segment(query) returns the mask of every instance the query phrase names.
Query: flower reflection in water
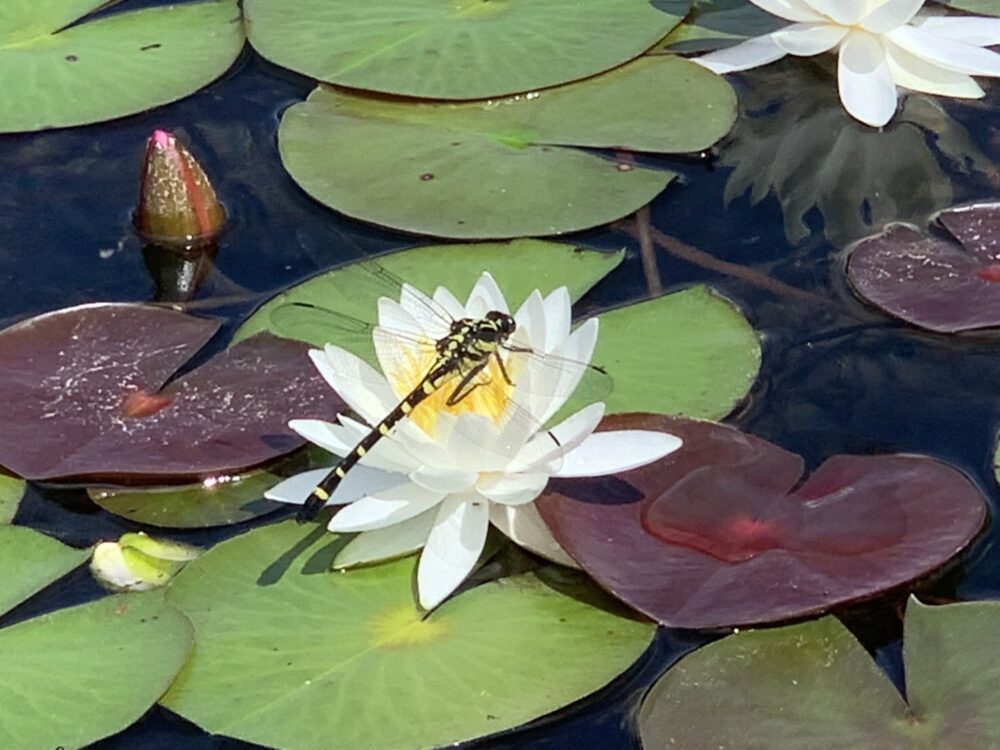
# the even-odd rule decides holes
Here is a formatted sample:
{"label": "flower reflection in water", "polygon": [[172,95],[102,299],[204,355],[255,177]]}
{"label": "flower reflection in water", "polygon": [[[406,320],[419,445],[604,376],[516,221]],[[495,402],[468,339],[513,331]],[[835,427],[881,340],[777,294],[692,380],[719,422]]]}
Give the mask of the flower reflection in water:
{"label": "flower reflection in water", "polygon": [[740,95],[741,116],[720,150],[720,164],[734,168],[725,187],[726,204],[749,191],[752,205],[773,193],[783,208],[785,235],[793,245],[804,241],[812,232],[805,219],[814,206],[823,218],[823,234],[839,247],[878,231],[894,220],[921,223],[931,214],[956,202],[953,185],[945,169],[967,176],[977,173],[994,188],[999,181],[996,169],[960,123],[950,117],[935,98],[909,93],[891,124],[875,131],[853,120],[839,102],[833,66],[824,60],[791,60],[747,73]]}

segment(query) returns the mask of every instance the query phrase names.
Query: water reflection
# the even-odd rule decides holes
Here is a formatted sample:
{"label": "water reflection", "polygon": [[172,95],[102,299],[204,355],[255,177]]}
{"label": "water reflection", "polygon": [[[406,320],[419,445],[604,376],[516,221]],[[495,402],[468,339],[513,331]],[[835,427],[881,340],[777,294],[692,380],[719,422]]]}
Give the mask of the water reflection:
{"label": "water reflection", "polygon": [[840,104],[833,60],[788,60],[744,75],[747,83],[740,92],[740,118],[721,148],[720,163],[734,168],[726,184],[725,199],[727,203],[749,191],[751,204],[773,194],[783,207],[785,233],[790,243],[799,244],[812,233],[805,219],[814,207],[823,217],[823,234],[839,247],[878,231],[891,221],[924,222],[929,214],[955,203],[954,187],[945,169],[965,175],[980,173],[994,186],[998,183],[996,170],[962,125],[950,117],[935,98],[909,93],[893,121],[881,131],[854,122]]}

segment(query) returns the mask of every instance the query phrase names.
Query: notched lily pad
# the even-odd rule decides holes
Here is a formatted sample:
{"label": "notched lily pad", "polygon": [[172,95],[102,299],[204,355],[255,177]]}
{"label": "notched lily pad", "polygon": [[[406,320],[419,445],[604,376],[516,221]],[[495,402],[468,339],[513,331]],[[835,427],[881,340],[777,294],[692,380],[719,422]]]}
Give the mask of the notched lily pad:
{"label": "notched lily pad", "polygon": [[59,610],[0,630],[0,672],[3,676],[3,720],[0,724],[0,746],[8,750],[34,750],[38,748],[80,748],[121,730],[138,720],[165,690],[185,660],[194,638],[190,622],[159,594],[129,595],[104,598],[81,606]]}
{"label": "notched lily pad", "polygon": [[912,324],[935,331],[947,333],[1000,326],[1000,203],[985,203],[949,209],[938,215],[937,222],[951,237],[938,232],[923,233],[908,225],[894,225],[879,235],[863,240],[855,246],[848,263],[848,276],[859,295],[883,310]]}
{"label": "notched lily pad", "polygon": [[113,14],[102,18],[78,20],[109,3],[105,0],[4,0],[0,9],[0,80],[8,82],[0,99],[0,132],[26,131],[86,124],[137,113],[188,95],[220,76],[237,57],[245,40],[237,0],[220,0],[164,6]]}
{"label": "notched lily pad", "polygon": [[730,750],[769,750],[817,747],[844,748],[947,748],[951,750],[976,750],[1000,746],[1000,709],[995,697],[1000,687],[1000,669],[988,655],[996,651],[1000,617],[998,602],[971,602],[930,608],[911,598],[905,615],[904,650],[907,701],[901,695],[850,632],[833,617],[781,628],[741,632],[709,645],[682,659],[647,694],[638,719],[644,748],[726,748]]}
{"label": "notched lily pad", "polygon": [[370,0],[362,5],[353,0],[248,0],[245,4],[251,44],[267,59],[320,80],[361,89],[433,99],[475,99],[537,89],[595,75],[641,54],[679,22],[691,6],[687,0],[661,0],[659,11],[647,0],[589,0],[584,8],[575,0],[506,0],[502,2],[466,0],[444,3],[434,0]]}
{"label": "notched lily pad", "polygon": [[668,626],[704,628],[776,621],[823,611],[834,606],[874,596],[929,573],[960,551],[978,532],[986,517],[986,502],[976,487],[960,472],[928,457],[912,455],[833,456],[804,479],[802,458],[729,426],[633,413],[605,419],[601,429],[654,429],[681,436],[683,448],[658,462],[615,478],[552,482],[536,506],[560,543],[603,587],[638,610]]}
{"label": "notched lily pad", "polygon": [[113,481],[212,476],[256,465],[296,449],[304,442],[286,427],[290,414],[332,419],[343,405],[308,360],[306,345],[264,334],[244,341],[176,380],[169,380],[215,333],[219,323],[160,308],[127,304],[94,304],[65,309],[26,320],[0,333],[0,464],[28,479],[46,480],[76,477]]}
{"label": "notched lily pad", "polygon": [[491,238],[559,234],[611,222],[646,204],[676,176],[671,172],[641,167],[628,158],[606,158],[581,148],[608,148],[667,153],[699,152],[723,136],[735,121],[735,96],[726,81],[694,63],[675,57],[645,57],[596,78],[503,99],[461,103],[419,102],[362,96],[323,86],[284,114],[279,131],[279,146],[284,166],[305,191],[324,204],[353,217],[410,232],[456,238]]}
{"label": "notched lily pad", "polygon": [[562,592],[567,587],[531,574],[486,583],[454,597],[426,618],[413,604],[413,557],[344,573],[330,571],[330,564],[345,540],[289,522],[261,528],[221,544],[190,564],[173,583],[169,597],[193,620],[199,636],[196,652],[162,701],[166,706],[209,731],[269,746],[307,750],[388,750],[441,747],[512,728],[562,707],[597,690],[628,668],[645,650],[653,635],[652,625],[621,616]]}

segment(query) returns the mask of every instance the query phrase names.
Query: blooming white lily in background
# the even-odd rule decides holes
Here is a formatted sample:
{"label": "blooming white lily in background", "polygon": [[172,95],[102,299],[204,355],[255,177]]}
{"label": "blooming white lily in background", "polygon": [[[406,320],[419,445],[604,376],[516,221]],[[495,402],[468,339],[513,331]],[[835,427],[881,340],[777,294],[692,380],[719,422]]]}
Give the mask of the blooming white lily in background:
{"label": "blooming white lily in background", "polygon": [[897,86],[914,91],[960,98],[979,98],[985,94],[971,75],[1000,77],[1000,55],[983,47],[1000,44],[1000,19],[964,16],[916,17],[925,0],[750,0],[758,7],[793,24],[773,32],[693,60],[719,74],[754,68],[778,60],[786,55],[809,56],[835,50],[839,52],[838,79],[840,99],[850,115],[869,126],[880,127],[889,122],[897,108]]}
{"label": "blooming white lily in background", "polygon": [[[519,373],[505,403],[488,403],[477,390],[450,407],[445,402],[452,389],[446,384],[396,427],[390,438],[382,439],[342,481],[328,502],[347,505],[334,516],[328,528],[336,532],[360,532],[333,562],[340,568],[406,555],[423,547],[417,574],[420,605],[429,610],[444,600],[472,571],[480,555],[491,523],[518,544],[557,562],[576,565],[552,537],[533,504],[551,477],[587,477],[618,473],[655,461],[680,447],[680,438],[654,431],[594,431],[604,414],[604,403],[591,404],[550,429],[559,443],[540,427],[561,408],[583,375],[585,366],[566,366],[547,387],[526,392],[524,384],[547,379],[529,361]],[[424,347],[401,336],[382,336],[377,328],[374,339],[383,375],[352,354],[331,344],[310,354],[325,379],[366,423],[342,415],[336,425],[318,420],[293,420],[288,425],[302,436],[336,455],[346,455],[422,378],[431,365]],[[511,342],[571,362],[590,362],[599,324],[592,318],[571,333],[570,297],[565,286],[544,298],[536,289],[514,315],[517,327]],[[490,310],[508,311],[507,303],[491,275],[483,273],[463,306],[447,289],[438,288],[431,301],[408,286],[400,301],[379,299],[379,326],[437,340],[448,334],[447,324],[428,313],[428,305],[442,307],[454,318],[481,318]],[[301,504],[329,469],[319,469],[289,478],[265,494],[270,499]],[[530,410],[531,419],[511,419],[512,410]]]}

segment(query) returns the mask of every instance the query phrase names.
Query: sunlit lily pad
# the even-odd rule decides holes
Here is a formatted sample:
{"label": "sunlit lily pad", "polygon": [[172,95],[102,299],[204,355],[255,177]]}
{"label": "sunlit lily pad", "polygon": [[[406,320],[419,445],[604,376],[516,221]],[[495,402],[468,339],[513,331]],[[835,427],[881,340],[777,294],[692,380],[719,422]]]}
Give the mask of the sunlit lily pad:
{"label": "sunlit lily pad", "polygon": [[995,696],[1000,688],[1000,669],[993,658],[1000,630],[1000,603],[972,602],[943,606],[924,606],[911,597],[905,617],[904,653],[907,697],[906,701],[848,630],[833,617],[777,629],[741,632],[709,645],[682,659],[650,690],[640,711],[639,724],[644,748],[725,748],[729,750],[782,750],[796,748],[947,748],[951,750],[978,750],[1000,746],[1000,708]]}
{"label": "sunlit lily pad", "polygon": [[606,400],[609,413],[642,411],[666,413],[709,419],[721,418],[743,399],[757,377],[761,359],[760,340],[739,309],[705,287],[695,287],[600,315],[600,333],[593,361],[608,370],[614,381],[613,393]]}
{"label": "sunlit lily pad", "polygon": [[917,326],[945,333],[1000,326],[1000,203],[988,203],[950,209],[939,214],[937,221],[952,237],[938,231],[923,233],[908,225],[895,225],[880,234],[862,241],[856,246],[849,259],[848,272],[852,284],[861,296],[887,312]]}
{"label": "sunlit lily pad", "polygon": [[526,91],[592,76],[640,55],[679,22],[691,4],[685,0],[661,3],[662,11],[655,9],[648,0],[591,0],[583,7],[575,0],[485,2],[476,0],[442,3],[435,0],[372,0],[360,6],[353,0],[247,0],[245,6],[251,43],[266,59],[318,79],[356,88],[435,99],[475,99]]}
{"label": "sunlit lily pad", "polygon": [[621,217],[646,204],[674,178],[673,172],[641,167],[624,158],[607,158],[577,148],[586,147],[677,153],[700,151],[725,135],[735,119],[735,96],[726,81],[692,62],[673,57],[646,57],[594,79],[504,99],[457,104],[404,101],[357,95],[322,86],[285,113],[279,131],[279,146],[285,167],[305,191],[324,204],[356,218],[410,232],[458,238],[488,238],[557,234],[603,224]]}
{"label": "sunlit lily pad", "polygon": [[[43,534],[27,528],[12,526],[0,526],[0,569],[5,573],[0,578],[0,615],[6,612],[84,562],[89,556],[89,550],[71,548]],[[8,746],[0,743],[0,747]]]}
{"label": "sunlit lily pad", "polygon": [[[723,417],[744,397],[757,376],[761,356],[759,339],[742,314],[729,302],[702,287],[697,287],[599,315],[601,327],[593,363],[606,369],[615,385],[607,401],[609,411],[657,411],[706,418]],[[544,294],[561,285],[567,285],[574,300],[620,263],[621,255],[588,251],[562,244],[526,240],[509,243],[487,243],[470,246],[440,246],[421,248],[380,258],[379,264],[428,293],[441,284],[463,299],[484,269],[492,272],[511,304],[516,306],[533,289],[540,288]],[[274,309],[291,301],[316,305],[374,324],[377,292],[359,268],[348,266],[312,278],[267,302],[236,332],[236,340],[266,330],[319,345],[332,341],[375,363],[370,340],[323,328],[323,316],[318,314],[316,324],[291,329],[276,325],[270,316]],[[656,337],[657,346],[650,346],[650,334]]]}
{"label": "sunlit lily pad", "polygon": [[[536,287],[545,294],[560,286],[566,285],[574,302],[621,263],[625,253],[594,251],[568,244],[526,239],[511,242],[443,245],[420,247],[379,257],[378,264],[399,278],[429,293],[442,285],[464,300],[484,270],[488,270],[496,279],[511,305],[517,305]],[[320,346],[336,338],[336,332],[328,334],[321,324],[292,329],[276,326],[270,316],[274,309],[290,302],[313,304],[375,326],[377,319],[377,300],[379,296],[393,296],[392,288],[382,288],[372,282],[371,275],[352,263],[317,276],[287,290],[261,306],[235,333],[233,341],[240,341],[259,332],[266,331]],[[374,363],[374,352],[370,340],[360,336],[334,342]]]}
{"label": "sunlit lily pad", "polygon": [[307,357],[305,345],[266,335],[243,342],[191,372],[163,386],[215,333],[219,323],[160,308],[125,304],[97,304],[65,309],[27,320],[0,332],[0,464],[28,479],[79,477],[119,479],[180,478],[222,474],[261,463],[298,448],[304,442],[287,428],[288,413],[332,418],[343,405],[321,378]]}
{"label": "sunlit lily pad", "polygon": [[106,0],[5,0],[0,7],[0,80],[7,81],[0,102],[0,132],[26,131],[91,123],[135,113],[187,96],[221,75],[237,57],[245,39],[236,0],[178,4],[115,14],[73,25],[77,20],[106,4]]}
{"label": "sunlit lily pad", "polygon": [[630,666],[652,639],[651,625],[616,615],[567,594],[531,575],[491,582],[458,595],[425,619],[412,602],[413,558],[344,573],[330,573],[330,562],[345,540],[289,522],[259,529],[222,544],[188,566],[171,587],[170,598],[191,618],[198,633],[198,649],[162,702],[213,734],[224,734],[272,747],[332,750],[423,748],[443,746],[508,729],[554,711],[600,688]]}
{"label": "sunlit lily pad", "polygon": [[19,478],[0,473],[0,525],[7,524],[13,520],[26,489],[26,483]]}
{"label": "sunlit lily pad", "polygon": [[193,640],[193,631],[187,619],[158,594],[109,597],[84,605],[47,614],[0,630],[0,672],[3,676],[3,696],[0,746],[8,750],[36,750],[42,748],[79,748],[131,725],[159,698],[185,660]]}
{"label": "sunlit lily pad", "polygon": [[331,465],[330,456],[326,452],[310,447],[263,469],[251,470],[237,474],[209,477],[198,483],[149,488],[88,488],[88,494],[95,503],[107,511],[136,522],[153,526],[176,528],[200,528],[238,523],[265,515],[281,508],[287,508],[286,504],[264,499],[264,492],[292,474],[312,468]]}
{"label": "sunlit lily pad", "polygon": [[840,604],[869,598],[929,573],[954,556],[977,534],[986,517],[986,503],[978,489],[960,472],[928,457],[912,455],[832,456],[805,479],[802,459],[765,441],[724,425],[648,415],[625,415],[606,419],[601,429],[656,429],[680,436],[685,445],[667,458],[615,478],[554,482],[535,504],[560,543],[597,582],[634,608],[669,626],[701,628],[777,621],[823,611]]}

